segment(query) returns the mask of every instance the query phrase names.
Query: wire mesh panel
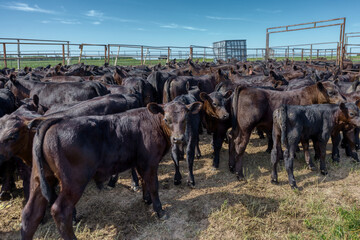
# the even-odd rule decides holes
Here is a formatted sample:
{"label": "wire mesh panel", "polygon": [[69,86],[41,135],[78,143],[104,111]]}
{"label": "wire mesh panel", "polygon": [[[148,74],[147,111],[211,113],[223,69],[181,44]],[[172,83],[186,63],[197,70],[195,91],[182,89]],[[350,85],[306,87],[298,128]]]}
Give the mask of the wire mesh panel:
{"label": "wire mesh panel", "polygon": [[246,40],[222,40],[224,41],[214,42],[213,44],[213,48],[215,59],[218,60],[218,59],[225,60],[229,59],[234,58],[241,61],[246,61],[247,51],[246,44]]}

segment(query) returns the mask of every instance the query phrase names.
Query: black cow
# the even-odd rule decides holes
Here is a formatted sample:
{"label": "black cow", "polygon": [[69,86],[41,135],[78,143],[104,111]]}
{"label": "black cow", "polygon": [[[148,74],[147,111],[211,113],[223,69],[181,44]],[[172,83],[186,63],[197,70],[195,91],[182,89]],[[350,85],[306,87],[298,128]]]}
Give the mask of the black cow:
{"label": "black cow", "polygon": [[75,235],[72,226],[72,215],[75,205],[80,198],[88,182],[93,178],[99,186],[111,175],[135,167],[143,180],[143,198],[148,203],[153,203],[153,209],[160,218],[166,216],[159,199],[157,170],[160,161],[169,149],[171,143],[181,143],[185,133],[187,115],[199,113],[202,103],[196,102],[187,106],[177,102],[167,104],[163,107],[154,103],[148,104],[147,108],[134,109],[124,113],[102,116],[81,117],[68,119],[51,119],[41,123],[34,138],[33,151],[33,169],[30,182],[31,188],[30,197],[23,211],[21,232],[23,240],[32,238],[45,212],[47,202],[52,202],[52,189],[58,182],[61,187],[59,194],[51,208],[51,212],[60,233],[64,239],[74,239]]}
{"label": "black cow", "polygon": [[[274,111],[273,116],[273,138],[274,144],[271,156],[272,167],[273,166],[271,179],[273,183],[278,183],[277,172],[277,165],[282,154],[281,143],[285,146],[284,156],[286,172],[287,170],[290,185],[293,189],[297,187],[293,173],[293,161],[298,144],[301,142],[304,149],[305,159],[309,167],[313,170],[316,168],[310,156],[309,149],[309,139],[313,141],[316,153],[320,159],[320,170],[323,175],[328,174],[325,163],[326,147],[328,141],[331,136],[338,136],[340,131],[348,125],[360,127],[360,112],[358,107],[353,103],[340,103],[340,105],[333,104],[311,105],[306,106],[284,105]],[[340,142],[339,138],[333,137],[333,144],[337,146]]]}

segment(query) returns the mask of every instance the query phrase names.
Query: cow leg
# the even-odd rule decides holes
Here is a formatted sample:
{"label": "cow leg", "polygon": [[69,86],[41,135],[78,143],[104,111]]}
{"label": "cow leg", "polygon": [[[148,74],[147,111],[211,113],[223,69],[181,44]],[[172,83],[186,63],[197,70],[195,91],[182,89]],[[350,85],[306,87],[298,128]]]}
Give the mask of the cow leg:
{"label": "cow leg", "polygon": [[289,147],[287,146],[284,152],[285,168],[288,174],[288,178],[291,188],[297,188],[297,187],[293,172],[293,164],[296,148],[297,144],[290,144]]}
{"label": "cow leg", "polygon": [[201,152],[199,146],[199,139],[198,139],[195,146],[195,154],[197,159],[200,159],[202,155],[201,156]]}
{"label": "cow leg", "polygon": [[229,169],[231,173],[235,173],[235,153],[236,155],[234,139],[234,133],[232,129],[228,135],[229,143],[229,148],[228,153],[229,151],[229,159],[228,161]]}
{"label": "cow leg", "polygon": [[132,168],[131,170],[132,180],[132,188],[135,192],[136,191],[139,189],[139,181],[137,173],[135,169],[136,168]]}
{"label": "cow leg", "polygon": [[174,185],[180,185],[181,183],[182,176],[179,169],[180,152],[177,145],[175,143],[172,148],[171,155],[172,159],[174,163],[175,169],[174,181]]}
{"label": "cow leg", "polygon": [[220,154],[221,149],[225,136],[225,134],[222,134],[216,131],[213,135],[213,144],[214,154],[213,165],[212,163],[213,168],[219,168]]}
{"label": "cow leg", "polygon": [[326,144],[328,143],[324,142],[326,143],[322,142],[319,142],[319,147],[320,163],[320,170],[321,174],[325,175],[329,174],[328,173],[326,166],[326,162],[325,160],[326,154]]}
{"label": "cow leg", "polygon": [[355,128],[354,130],[355,146],[356,151],[359,150],[360,150],[360,141],[359,136],[360,128]]}
{"label": "cow leg", "polygon": [[11,160],[2,164],[3,165],[0,167],[4,169],[3,176],[4,177],[2,186],[0,194],[0,200],[5,201],[10,200],[12,196],[11,195],[12,191],[16,189],[14,176],[15,168],[15,160],[13,157]]}
{"label": "cow leg", "polygon": [[44,217],[47,204],[47,200],[43,196],[39,184],[33,179],[30,180],[31,190],[29,198],[22,212],[21,235],[23,240],[32,239],[36,231],[38,226],[43,218]]}
{"label": "cow leg", "polygon": [[277,166],[280,160],[281,154],[282,156],[281,139],[281,132],[275,126],[273,129],[273,147],[271,153],[272,172],[271,177],[271,182],[277,184],[278,182]]}
{"label": "cow leg", "polygon": [[240,181],[245,179],[243,172],[243,156],[245,152],[245,150],[250,138],[251,131],[246,131],[248,132],[243,131],[234,141],[236,153],[236,163],[235,167],[238,180],[240,180]]}
{"label": "cow leg", "polygon": [[22,160],[19,159],[18,162],[18,171],[20,176],[23,181],[23,187],[25,202],[27,202],[29,198],[30,190],[30,182],[31,172],[31,168],[25,164]]}
{"label": "cow leg", "polygon": [[187,156],[188,174],[188,179],[187,181],[188,185],[193,187],[195,186],[195,182],[193,172],[193,166],[195,154],[195,150],[196,142],[198,142],[199,141],[195,138],[197,137],[190,137],[189,142],[188,141],[186,152]]}
{"label": "cow leg", "polygon": [[271,134],[272,133],[266,133],[268,142],[268,146],[266,150],[267,153],[271,153],[271,152],[273,145],[273,140]]}
{"label": "cow leg", "polygon": [[[340,160],[339,147],[338,149],[341,139],[340,133],[336,134],[331,136],[332,144],[332,158],[333,162],[339,162]],[[344,138],[345,140],[345,137]]]}
{"label": "cow leg", "polygon": [[356,142],[355,135],[355,129],[352,130],[344,132],[344,138],[348,139],[347,140],[347,148],[345,148],[346,154],[351,157],[357,162],[359,162],[359,159],[357,153],[353,150],[355,150],[355,140]]}
{"label": "cow leg", "polygon": [[72,224],[74,209],[76,202],[80,199],[82,191],[75,191],[68,189],[65,194],[65,191],[61,191],[58,197],[54,203],[51,208],[51,213],[54,219],[58,229],[63,239],[69,240],[76,239],[76,237],[74,233]]}
{"label": "cow leg", "polygon": [[116,183],[117,183],[119,175],[120,174],[115,174],[111,176],[109,181],[108,184],[109,187],[114,188]]}
{"label": "cow leg", "polygon": [[308,166],[308,167],[311,171],[315,171],[316,169],[316,168],[311,158],[310,152],[309,149],[309,141],[305,140],[300,142],[302,143],[302,145],[304,150],[305,160]]}
{"label": "cow leg", "polygon": [[153,209],[157,214],[158,218],[162,219],[167,218],[166,212],[162,209],[162,205],[159,198],[158,189],[158,185],[157,167],[151,166],[153,167],[149,167],[149,169],[145,171],[144,176],[144,181],[146,182],[146,186],[149,193],[150,194],[153,205]]}

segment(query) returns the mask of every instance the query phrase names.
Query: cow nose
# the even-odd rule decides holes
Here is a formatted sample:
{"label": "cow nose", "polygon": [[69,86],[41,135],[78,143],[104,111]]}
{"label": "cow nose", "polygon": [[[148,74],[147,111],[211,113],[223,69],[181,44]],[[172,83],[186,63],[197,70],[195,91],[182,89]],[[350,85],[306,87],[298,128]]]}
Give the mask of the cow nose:
{"label": "cow nose", "polygon": [[173,143],[178,144],[182,143],[184,139],[183,135],[182,137],[174,137],[172,138],[173,142]]}
{"label": "cow nose", "polygon": [[227,119],[228,118],[228,114],[224,114],[223,117],[223,119]]}

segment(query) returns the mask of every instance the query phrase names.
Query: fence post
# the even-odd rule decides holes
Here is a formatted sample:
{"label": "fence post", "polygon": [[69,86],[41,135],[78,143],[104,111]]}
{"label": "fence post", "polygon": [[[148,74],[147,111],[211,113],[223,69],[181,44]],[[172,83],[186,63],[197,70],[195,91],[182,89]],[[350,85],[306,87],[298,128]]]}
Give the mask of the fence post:
{"label": "fence post", "polygon": [[303,61],[304,48],[303,50],[302,48],[301,55],[301,61]]}
{"label": "fence post", "polygon": [[189,57],[192,61],[193,57],[193,47],[190,46],[190,53]]}
{"label": "fence post", "polygon": [[79,47],[80,49],[80,53],[79,57],[78,62],[80,65],[82,55],[83,47],[83,46],[81,43]]}
{"label": "fence post", "polygon": [[110,44],[108,44],[108,61],[107,59],[108,63],[109,65],[110,63],[110,55],[111,51],[110,48]]}
{"label": "fence post", "polygon": [[350,53],[349,51],[350,55],[349,59],[350,58],[351,61],[352,59],[352,55],[351,51],[352,53],[352,48],[350,46]]}
{"label": "fence post", "polygon": [[7,44],[3,43],[3,48],[4,62],[4,67],[7,68],[7,64],[6,53],[6,45]]}
{"label": "fence post", "polygon": [[119,54],[120,50],[120,46],[118,46],[117,54],[115,59],[114,66],[118,65],[117,64]]}
{"label": "fence post", "polygon": [[70,65],[71,61],[70,56],[70,43],[68,40],[67,45],[67,65]]}
{"label": "fence post", "polygon": [[312,43],[310,46],[310,65],[312,62]]}
{"label": "fence post", "polygon": [[204,46],[204,51],[203,62],[205,62],[206,56],[206,48]]}
{"label": "fence post", "polygon": [[143,46],[141,46],[141,65],[143,65]]}
{"label": "fence post", "polygon": [[18,38],[17,43],[17,52],[18,56],[17,63],[17,68],[20,69],[20,59],[21,55],[20,48],[20,41]]}
{"label": "fence post", "polygon": [[331,61],[333,57],[333,49],[331,49]]}
{"label": "fence post", "polygon": [[107,61],[107,47],[105,44],[104,49],[104,63],[108,62]]}
{"label": "fence post", "polygon": [[319,57],[319,49],[317,49],[317,60]]}
{"label": "fence post", "polygon": [[294,61],[294,54],[295,56],[294,47],[292,50],[292,61]]}
{"label": "fence post", "polygon": [[65,65],[65,46],[66,45],[62,44],[62,57],[63,61],[62,59],[62,64]]}
{"label": "fence post", "polygon": [[[168,52],[167,59],[167,63],[169,63],[170,59],[170,57],[171,51],[169,46],[168,48]],[[160,56],[161,56],[161,55],[160,54]]]}

